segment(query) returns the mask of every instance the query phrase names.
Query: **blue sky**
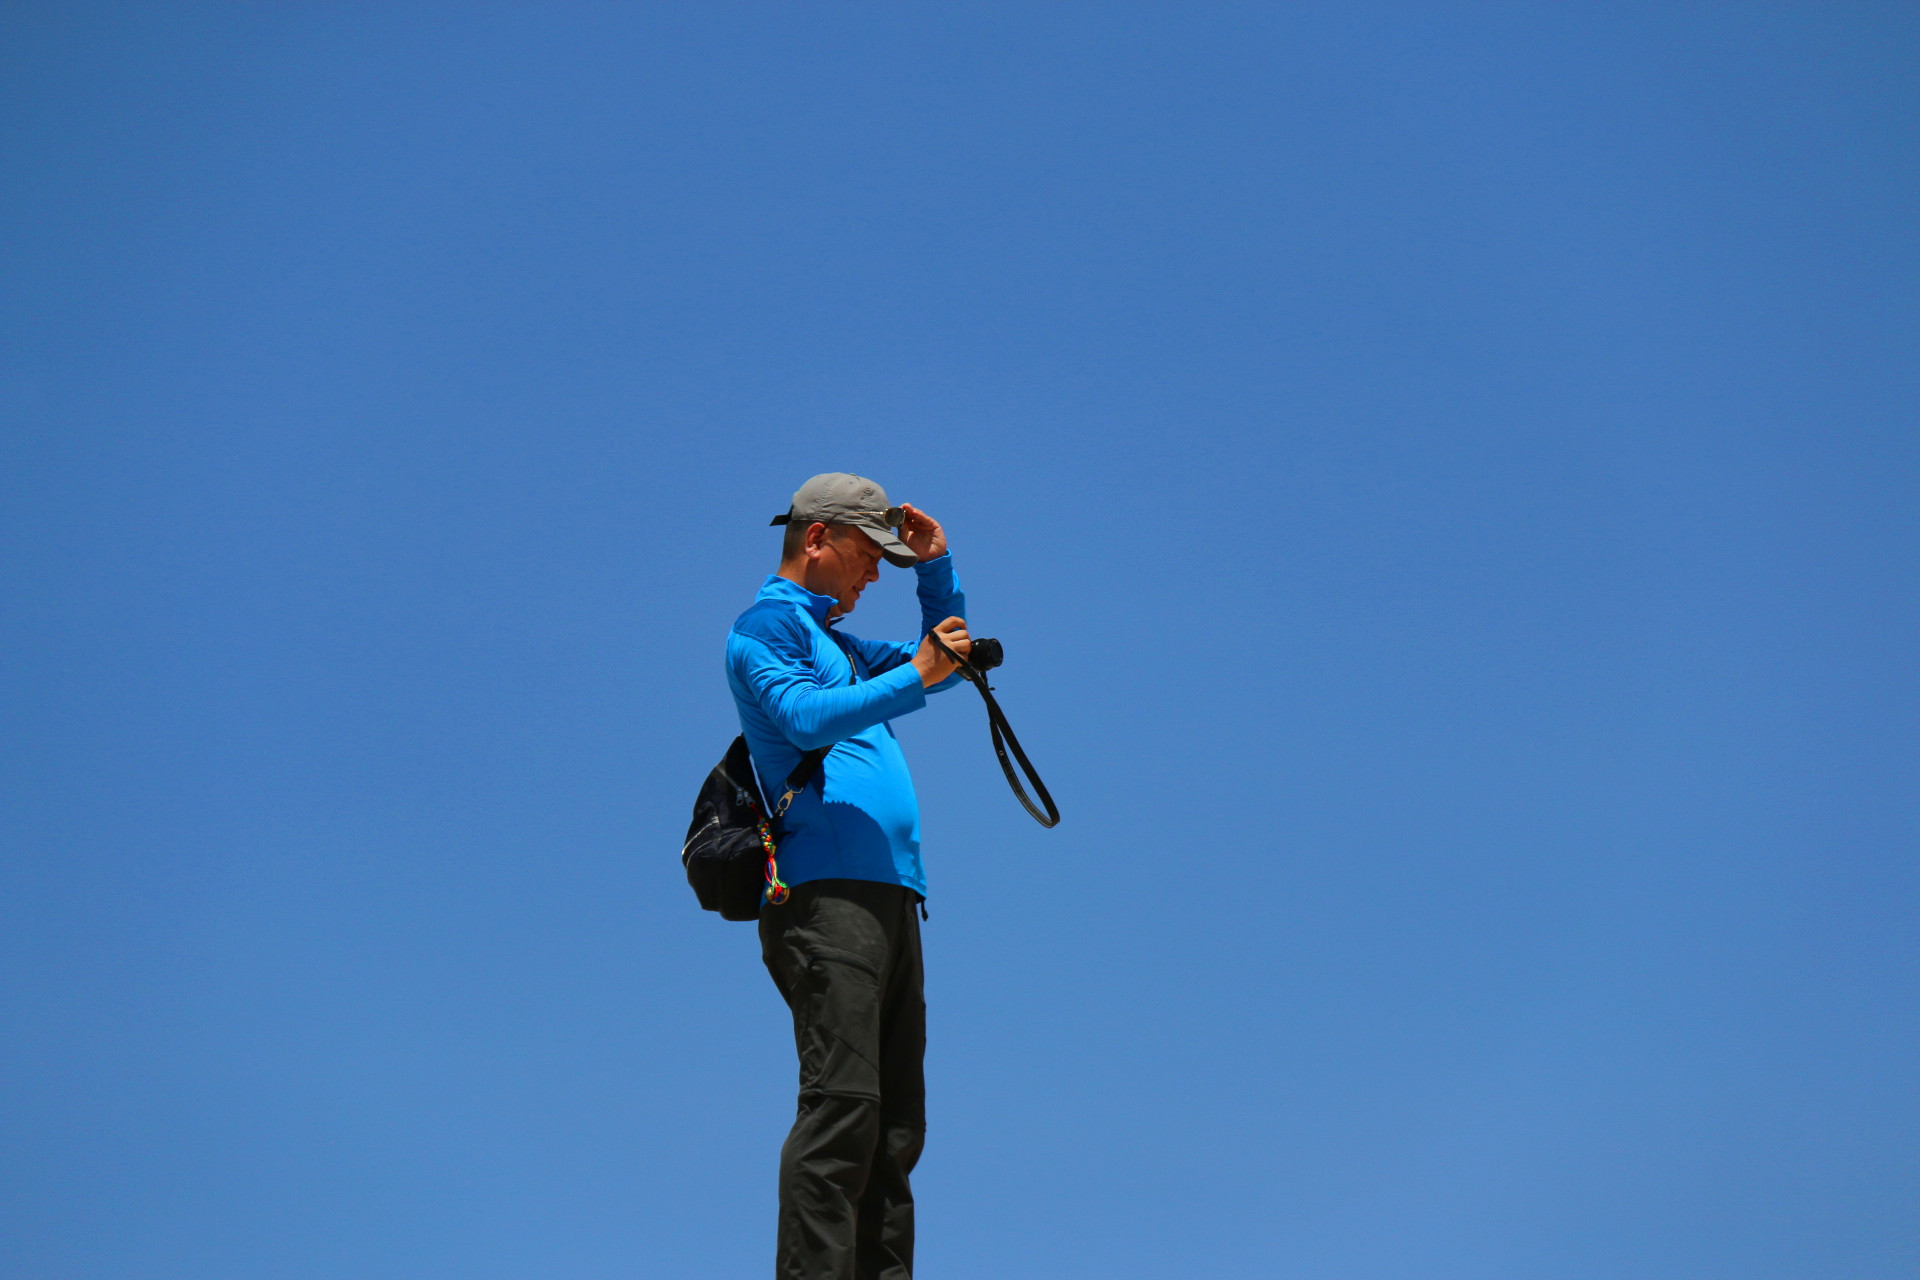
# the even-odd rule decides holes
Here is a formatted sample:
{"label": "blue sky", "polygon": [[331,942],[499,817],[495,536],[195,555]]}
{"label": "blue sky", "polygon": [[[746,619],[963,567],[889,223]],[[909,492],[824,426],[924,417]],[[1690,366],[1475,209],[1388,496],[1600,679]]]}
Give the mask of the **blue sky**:
{"label": "blue sky", "polygon": [[[1920,23],[1904,6],[551,5],[10,7],[0,19],[0,706],[0,1272],[25,1277],[697,1277],[764,1274],[794,1073],[787,1022],[747,929],[698,912],[675,857],[696,785],[735,731],[719,663],[725,630],[776,558],[768,519],[813,472],[857,470],[946,521],[977,629],[1007,644],[999,694],[1066,815],[1044,832],[1004,792],[973,695],[945,696],[898,726],[919,787],[929,877],[930,1143],[918,1176],[924,1277],[1899,1277],[1920,1269],[1916,756]],[[904,639],[916,622],[908,574],[889,573],[848,626]]]}

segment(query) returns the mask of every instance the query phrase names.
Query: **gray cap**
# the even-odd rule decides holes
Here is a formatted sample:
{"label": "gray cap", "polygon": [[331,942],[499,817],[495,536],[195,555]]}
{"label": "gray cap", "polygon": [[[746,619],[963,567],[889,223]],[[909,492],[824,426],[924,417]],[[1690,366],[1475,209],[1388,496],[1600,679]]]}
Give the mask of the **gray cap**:
{"label": "gray cap", "polygon": [[890,507],[886,493],[877,482],[849,473],[827,473],[812,477],[794,494],[789,511],[772,519],[772,525],[821,523],[851,525],[866,533],[881,549],[886,559],[897,567],[911,567],[919,559],[894,533],[903,518],[899,508]]}

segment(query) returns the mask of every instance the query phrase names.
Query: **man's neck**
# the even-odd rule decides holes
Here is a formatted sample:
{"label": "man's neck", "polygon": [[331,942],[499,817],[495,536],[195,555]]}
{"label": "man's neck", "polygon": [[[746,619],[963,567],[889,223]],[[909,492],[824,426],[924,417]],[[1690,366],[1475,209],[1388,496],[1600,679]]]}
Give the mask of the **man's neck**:
{"label": "man's neck", "polygon": [[[807,561],[782,563],[776,572],[777,576],[792,582],[813,594],[833,598],[829,592],[818,590],[807,581]],[[837,598],[826,613],[826,621],[837,620],[843,613]]]}

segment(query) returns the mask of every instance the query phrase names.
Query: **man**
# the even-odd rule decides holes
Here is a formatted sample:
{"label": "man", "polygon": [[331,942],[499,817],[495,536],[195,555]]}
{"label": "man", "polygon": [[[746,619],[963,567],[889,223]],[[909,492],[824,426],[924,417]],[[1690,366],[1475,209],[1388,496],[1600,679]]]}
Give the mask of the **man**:
{"label": "man", "polygon": [[863,640],[834,630],[879,574],[880,559],[916,571],[922,633],[935,632],[954,654],[970,652],[963,602],[940,523],[910,505],[892,508],[878,483],[848,473],[816,475],[796,492],[787,515],[781,564],[730,630],[726,650],[728,678],[764,796],[777,797],[803,752],[832,745],[820,768],[784,814],[777,862],[789,896],[763,906],[759,926],[763,960],[792,1013],[800,1069],[797,1117],[781,1152],[776,1275],[793,1280],[904,1280],[912,1274],[913,1214],[909,1177],[923,1147],[925,1018],[919,927],[926,887],[920,859],[917,799],[890,721],[924,706],[926,692],[957,684],[956,664],[927,639],[897,643]]}

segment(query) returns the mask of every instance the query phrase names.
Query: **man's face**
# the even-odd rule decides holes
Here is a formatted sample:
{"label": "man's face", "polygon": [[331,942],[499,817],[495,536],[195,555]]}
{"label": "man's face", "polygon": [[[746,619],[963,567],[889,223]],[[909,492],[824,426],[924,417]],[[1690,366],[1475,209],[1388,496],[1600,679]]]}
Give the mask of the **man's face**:
{"label": "man's face", "polygon": [[844,526],[833,526],[828,529],[817,558],[813,559],[810,588],[819,594],[832,596],[838,603],[835,617],[852,613],[865,586],[878,579],[882,555],[878,544],[860,530]]}

